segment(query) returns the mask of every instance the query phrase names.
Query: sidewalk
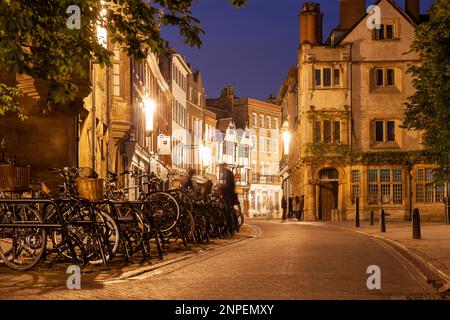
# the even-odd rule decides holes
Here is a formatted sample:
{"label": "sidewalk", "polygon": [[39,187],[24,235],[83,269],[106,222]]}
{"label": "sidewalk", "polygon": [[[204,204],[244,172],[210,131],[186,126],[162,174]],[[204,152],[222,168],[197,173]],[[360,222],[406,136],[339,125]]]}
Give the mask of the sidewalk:
{"label": "sidewalk", "polygon": [[369,221],[361,221],[359,228],[355,228],[355,221],[335,222],[313,222],[307,224],[316,225],[320,225],[340,228],[390,240],[402,246],[426,262],[431,267],[436,269],[443,277],[447,279],[448,284],[450,284],[450,226],[442,223],[421,223],[421,233],[422,239],[418,240],[412,238],[412,222],[390,222],[386,220],[386,233],[381,233],[379,223],[377,220],[374,226],[370,226]]}
{"label": "sidewalk", "polygon": [[[168,249],[162,260],[155,258],[141,264],[138,259],[134,259],[131,263],[125,263],[118,258],[108,267],[89,265],[82,269],[82,285],[90,284],[91,285],[102,286],[103,283],[119,280],[123,280],[184,260],[188,259],[205,251],[215,250],[228,245],[253,237],[256,231],[251,226],[245,225],[241,229],[240,233],[232,238],[217,239],[213,239],[207,244],[202,245],[198,244],[194,245],[190,244],[185,248],[180,241]],[[15,271],[0,263],[0,291],[5,289],[12,288],[19,290],[25,290],[33,288],[48,288],[65,286],[68,276],[65,271],[70,264],[64,263],[57,263],[51,269],[48,263],[43,262],[36,265],[33,269],[23,272]]]}

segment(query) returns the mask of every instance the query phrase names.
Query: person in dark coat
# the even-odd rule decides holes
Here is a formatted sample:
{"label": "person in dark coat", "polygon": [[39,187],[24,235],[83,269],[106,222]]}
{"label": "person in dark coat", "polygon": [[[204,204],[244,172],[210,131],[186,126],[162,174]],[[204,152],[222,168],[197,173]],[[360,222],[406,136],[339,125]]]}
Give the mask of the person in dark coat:
{"label": "person in dark coat", "polygon": [[304,196],[303,194],[300,198],[298,210],[299,210],[299,213],[298,220],[301,221],[305,218],[303,217],[304,209]]}
{"label": "person in dark coat", "polygon": [[227,231],[230,235],[234,235],[236,228],[236,219],[235,214],[233,208],[234,205],[237,200],[237,195],[235,191],[235,186],[236,186],[233,172],[228,169],[229,168],[224,168],[224,177],[225,183],[221,187],[221,192],[224,199],[227,205],[227,210],[228,222]]}
{"label": "person in dark coat", "polygon": [[281,202],[281,207],[283,212],[282,216],[282,220],[286,220],[287,204],[287,202],[285,196],[283,195]]}

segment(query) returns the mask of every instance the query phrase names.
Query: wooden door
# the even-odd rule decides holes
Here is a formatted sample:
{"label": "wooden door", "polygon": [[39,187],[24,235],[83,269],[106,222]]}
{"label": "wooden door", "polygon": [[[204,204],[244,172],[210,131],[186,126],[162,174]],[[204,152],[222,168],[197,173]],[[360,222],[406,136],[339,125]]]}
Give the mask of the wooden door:
{"label": "wooden door", "polygon": [[338,208],[338,182],[325,182],[320,185],[319,202],[319,220],[327,221],[331,220],[331,211]]}

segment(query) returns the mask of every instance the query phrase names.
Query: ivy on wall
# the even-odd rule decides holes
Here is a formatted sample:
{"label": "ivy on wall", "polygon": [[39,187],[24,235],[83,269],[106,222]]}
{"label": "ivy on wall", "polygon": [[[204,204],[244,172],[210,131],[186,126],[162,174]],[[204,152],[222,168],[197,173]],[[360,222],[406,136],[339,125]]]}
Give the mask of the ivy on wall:
{"label": "ivy on wall", "polygon": [[366,165],[404,165],[427,164],[431,164],[435,163],[435,157],[430,152],[426,151],[390,152],[351,152],[348,145],[336,144],[313,143],[306,145],[306,151],[308,156],[304,157],[302,162],[308,164],[314,164],[320,162],[326,162],[336,166],[355,165],[359,164]]}

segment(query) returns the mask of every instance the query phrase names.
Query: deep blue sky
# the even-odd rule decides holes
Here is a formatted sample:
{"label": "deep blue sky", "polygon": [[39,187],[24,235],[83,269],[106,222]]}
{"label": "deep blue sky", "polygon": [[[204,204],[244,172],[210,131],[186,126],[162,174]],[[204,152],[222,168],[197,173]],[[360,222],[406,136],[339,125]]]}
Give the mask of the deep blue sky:
{"label": "deep blue sky", "polygon": [[[201,0],[193,6],[193,15],[201,20],[201,25],[207,34],[202,36],[203,44],[202,49],[192,48],[184,44],[176,29],[163,28],[163,35],[177,51],[184,55],[191,64],[202,72],[208,98],[217,97],[224,86],[231,83],[235,88],[236,95],[242,97],[250,97],[265,100],[270,93],[277,94],[290,66],[296,65],[296,55],[299,42],[299,13],[305,0],[248,0],[249,4],[244,8],[239,9],[233,8],[227,0]],[[320,0],[321,9],[324,14],[324,40],[328,35],[331,29],[339,24],[339,0]],[[426,12],[433,0],[421,0],[421,7],[422,13]],[[403,8],[404,0],[396,0]],[[367,0],[367,6],[375,1]]]}

